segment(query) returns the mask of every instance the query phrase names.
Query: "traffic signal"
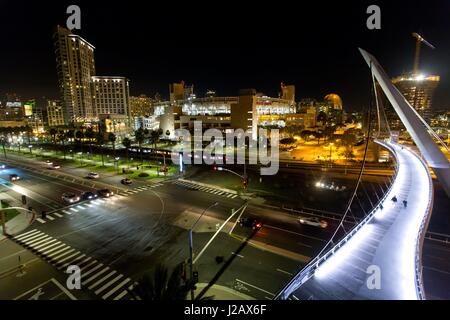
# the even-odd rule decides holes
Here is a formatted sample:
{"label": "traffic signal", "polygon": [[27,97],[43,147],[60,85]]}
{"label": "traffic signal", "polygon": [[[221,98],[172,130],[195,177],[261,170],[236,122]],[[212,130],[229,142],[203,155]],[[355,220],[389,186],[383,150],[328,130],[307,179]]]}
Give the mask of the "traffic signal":
{"label": "traffic signal", "polygon": [[242,182],[243,184],[244,189],[247,189],[248,185],[248,177],[245,177]]}

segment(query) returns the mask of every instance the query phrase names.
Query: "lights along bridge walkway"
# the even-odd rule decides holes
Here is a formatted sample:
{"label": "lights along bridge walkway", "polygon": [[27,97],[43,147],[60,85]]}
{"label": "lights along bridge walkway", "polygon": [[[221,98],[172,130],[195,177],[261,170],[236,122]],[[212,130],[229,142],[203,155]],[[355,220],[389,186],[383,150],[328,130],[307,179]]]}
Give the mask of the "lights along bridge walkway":
{"label": "lights along bridge walkway", "polygon": [[[380,203],[358,226],[336,245],[322,255],[315,258],[277,295],[276,299],[289,299],[293,297],[300,299],[396,299],[424,299],[421,273],[421,247],[432,207],[433,192],[430,174],[423,160],[410,150],[397,144],[388,142],[384,143],[379,142],[392,151],[397,160],[398,170],[393,184]],[[378,290],[375,277],[379,274],[380,284]],[[391,200],[396,195],[397,203]],[[402,200],[407,201],[406,208]]]}

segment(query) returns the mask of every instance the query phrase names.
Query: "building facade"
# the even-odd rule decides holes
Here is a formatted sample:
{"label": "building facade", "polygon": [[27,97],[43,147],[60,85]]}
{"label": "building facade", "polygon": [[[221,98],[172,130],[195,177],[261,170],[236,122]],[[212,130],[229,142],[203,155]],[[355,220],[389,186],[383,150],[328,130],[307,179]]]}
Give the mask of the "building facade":
{"label": "building facade", "polygon": [[56,58],[57,72],[64,114],[65,123],[74,122],[80,122],[92,119],[95,116],[93,107],[90,84],[91,82],[91,77],[95,75],[94,46],[79,36],[71,33],[68,29],[57,26],[54,36],[54,43]]}
{"label": "building facade", "polygon": [[60,100],[48,100],[47,103],[47,118],[48,126],[51,127],[64,125],[65,123],[64,113],[64,109],[62,104]]}
{"label": "building facade", "polygon": [[151,98],[144,95],[141,95],[137,97],[130,96],[129,99],[129,104],[130,116],[133,117],[142,117],[149,116],[153,114],[153,109],[152,100]]}

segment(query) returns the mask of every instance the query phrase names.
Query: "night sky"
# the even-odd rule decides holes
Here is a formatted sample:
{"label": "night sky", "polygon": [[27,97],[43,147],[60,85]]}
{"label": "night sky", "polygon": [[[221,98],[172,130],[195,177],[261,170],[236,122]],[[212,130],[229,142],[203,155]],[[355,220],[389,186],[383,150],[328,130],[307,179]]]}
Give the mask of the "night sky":
{"label": "night sky", "polygon": [[[52,39],[53,28],[58,24],[66,26],[66,7],[71,4],[78,4],[82,10],[81,30],[74,31],[96,47],[95,56],[98,75],[127,76],[130,80],[130,95],[142,94],[153,95],[157,92],[168,97],[168,83],[183,80],[188,84],[193,83],[197,96],[202,96],[207,89],[215,89],[219,95],[236,95],[239,89],[252,88],[271,96],[277,96],[280,82],[295,84],[297,100],[306,97],[320,98],[333,91],[341,96],[347,109],[359,109],[368,104],[370,92],[370,71],[356,48],[361,47],[374,54],[391,77],[412,69],[415,44],[410,32],[419,32],[435,46],[435,51],[422,46],[421,69],[426,73],[441,74],[441,83],[435,94],[434,108],[450,108],[450,1],[313,1],[315,6],[306,6],[303,1],[275,1],[269,6],[260,1],[185,1],[181,3],[166,0],[162,4],[155,1],[44,1],[0,0],[1,51],[0,68],[0,99],[8,92],[16,92],[24,98],[42,97],[59,98]],[[381,30],[367,30],[366,25],[366,9],[369,4],[378,4],[381,8]]]}

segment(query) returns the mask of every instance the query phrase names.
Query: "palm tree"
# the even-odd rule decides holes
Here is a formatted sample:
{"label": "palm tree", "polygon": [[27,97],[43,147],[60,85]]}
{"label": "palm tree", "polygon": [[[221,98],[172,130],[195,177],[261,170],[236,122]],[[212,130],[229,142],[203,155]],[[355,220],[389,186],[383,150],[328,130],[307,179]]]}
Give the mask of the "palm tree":
{"label": "palm tree", "polygon": [[108,134],[108,138],[107,140],[112,143],[113,151],[113,156],[115,159],[115,143],[117,139],[115,134],[111,132]]}
{"label": "palm tree", "polygon": [[155,150],[157,147],[157,143],[159,142],[161,134],[162,134],[162,129],[157,129],[159,130],[152,130],[150,134],[154,147]]}
{"label": "palm tree", "polygon": [[80,146],[80,150],[82,153],[83,149],[83,143],[82,141],[84,137],[84,133],[83,133],[82,129],[75,131],[75,137],[78,142]]}
{"label": "palm tree", "polygon": [[51,127],[48,133],[51,134],[49,135],[53,138],[53,142],[55,146],[56,144],[56,136],[58,132],[58,130],[56,128],[52,127]]}
{"label": "palm tree", "polygon": [[59,131],[58,138],[61,143],[62,141],[63,156],[65,161],[66,159],[66,153],[65,142],[67,138],[66,132],[62,129],[60,130]]}
{"label": "palm tree", "polygon": [[156,301],[162,301],[185,300],[190,288],[188,281],[183,281],[183,272],[184,268],[182,263],[177,265],[169,276],[169,272],[168,268],[161,264],[157,264],[152,276],[148,274],[143,275],[137,282],[137,283],[132,290],[128,290],[131,295],[136,299]]}
{"label": "palm tree", "polygon": [[0,131],[1,135],[0,142],[2,145],[3,150],[5,159],[7,158],[5,146],[6,142],[6,135],[8,131],[7,128],[3,127],[0,127]]}
{"label": "palm tree", "polygon": [[128,165],[129,167],[129,153],[128,149],[130,148],[132,143],[130,139],[128,138],[124,138],[122,141],[122,143],[126,150],[126,156]]}
{"label": "palm tree", "polygon": [[99,147],[101,155],[102,163],[103,168],[104,166],[104,156],[102,146],[103,145],[105,141],[103,131],[102,133],[101,131],[97,133],[96,138],[96,143]]}
{"label": "palm tree", "polygon": [[141,164],[143,163],[143,159],[142,144],[144,142],[145,138],[145,130],[147,130],[148,129],[143,130],[141,126],[139,129],[135,131],[135,141],[138,143],[140,151]]}
{"label": "palm tree", "polygon": [[85,138],[87,138],[88,139],[89,151],[92,156],[92,141],[95,137],[95,133],[92,127],[88,127],[85,132]]}

